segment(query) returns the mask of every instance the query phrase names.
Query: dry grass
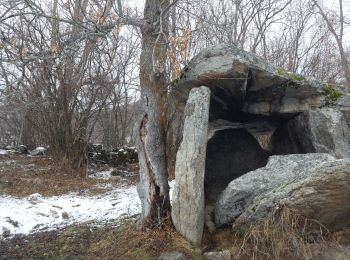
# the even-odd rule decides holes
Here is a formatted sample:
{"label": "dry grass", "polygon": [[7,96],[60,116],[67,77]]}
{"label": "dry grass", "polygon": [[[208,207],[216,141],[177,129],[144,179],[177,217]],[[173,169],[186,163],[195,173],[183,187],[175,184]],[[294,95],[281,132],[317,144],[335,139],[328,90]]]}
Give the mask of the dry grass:
{"label": "dry grass", "polygon": [[346,253],[346,247],[349,247],[350,231],[341,231],[334,233],[329,232],[316,222],[305,219],[288,211],[259,225],[253,226],[242,236],[233,233],[231,229],[218,230],[215,234],[206,233],[202,249],[196,249],[175,231],[168,219],[161,227],[150,230],[137,230],[135,221],[126,221],[117,227],[112,225],[96,228],[92,228],[86,225],[72,226],[60,231],[45,232],[25,237],[19,237],[6,241],[0,241],[0,259],[128,259],[157,259],[163,252],[178,251],[183,253],[190,259],[202,259],[202,251],[230,249],[233,259],[267,259],[271,260],[278,259],[284,260],[305,259],[330,259],[345,260],[350,259]]}
{"label": "dry grass", "polygon": [[[104,183],[116,184],[122,181],[132,185],[135,182],[137,177],[127,178],[123,178],[114,177],[106,181],[106,180],[87,178],[85,172],[71,169],[64,164],[56,164],[51,158],[47,157],[12,156],[8,157],[0,156],[0,193],[21,197],[27,196],[34,193],[39,193],[45,196],[53,196],[65,194],[71,192],[77,192],[89,190],[94,194],[106,192],[104,189],[98,189],[94,186],[98,184],[106,184]],[[94,171],[100,171],[109,169],[109,167],[101,165],[103,166],[95,166]]]}
{"label": "dry grass", "polygon": [[[330,232],[318,222],[307,219],[288,209],[283,209],[272,217],[261,224],[252,226],[247,230],[243,236],[237,235],[233,246],[231,252],[235,259],[252,259],[256,260],[285,259],[298,259],[302,260],[317,259],[321,259],[322,251],[334,249],[334,255],[347,255],[341,250],[346,250],[334,237],[335,233]],[[349,246],[350,238],[350,234],[343,242]]]}
{"label": "dry grass", "polygon": [[25,238],[19,238],[8,241],[0,241],[0,259],[102,259],[119,259],[123,260],[138,259],[157,259],[162,253],[176,250],[182,252],[190,259],[200,259],[200,252],[196,251],[193,247],[176,232],[171,225],[167,222],[158,229],[138,231],[134,221],[128,221],[117,227],[90,228],[86,226],[71,227],[67,228],[60,232],[48,232],[30,236]]}

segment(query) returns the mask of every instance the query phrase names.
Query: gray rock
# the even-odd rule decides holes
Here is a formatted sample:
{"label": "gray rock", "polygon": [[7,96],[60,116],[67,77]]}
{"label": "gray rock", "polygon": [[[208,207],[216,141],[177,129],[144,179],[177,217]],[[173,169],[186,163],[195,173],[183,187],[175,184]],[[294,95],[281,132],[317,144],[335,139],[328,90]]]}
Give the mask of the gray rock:
{"label": "gray rock", "polygon": [[273,192],[282,188],[292,181],[303,180],[308,176],[310,171],[318,166],[327,162],[336,160],[331,155],[323,154],[307,154],[303,155],[295,154],[296,155],[276,156],[271,156],[266,166],[246,174],[237,179],[233,180],[221,194],[216,204],[214,212],[214,220],[216,225],[220,226],[232,223],[234,220],[247,210],[253,203],[256,197],[268,192]]}
{"label": "gray rock", "polygon": [[11,231],[5,227],[2,227],[2,236],[5,238],[7,238],[11,236]]}
{"label": "gray rock", "polygon": [[175,228],[186,238],[193,243],[197,245],[201,244],[205,216],[204,189],[205,161],[207,140],[208,122],[209,112],[210,92],[208,88],[204,87],[192,89],[186,107],[184,124],[183,139],[177,154],[175,169],[175,178],[176,182],[172,196],[172,218]]}
{"label": "gray rock", "polygon": [[291,73],[287,72],[280,68],[276,68],[261,58],[251,53],[245,51],[234,46],[220,45],[202,50],[189,64],[185,69],[180,80],[176,83],[176,90],[180,90],[178,96],[186,98],[186,90],[194,87],[203,85],[208,86],[211,90],[212,95],[211,100],[212,106],[211,111],[217,118],[226,119],[230,118],[234,112],[241,110],[252,114],[269,115],[287,115],[299,113],[310,109],[317,108],[325,104],[325,100],[324,89],[326,85],[311,78],[307,78]]}
{"label": "gray rock", "polygon": [[335,108],[325,108],[307,111],[303,113],[291,120],[286,124],[277,129],[272,137],[270,145],[271,152],[274,154],[309,153],[328,153],[338,158],[350,158],[350,129],[342,112]]}
{"label": "gray rock", "polygon": [[180,252],[173,251],[175,252],[169,252],[163,253],[160,257],[159,255],[158,260],[186,260],[188,259],[185,255]]}
{"label": "gray rock", "polygon": [[203,255],[203,259],[206,260],[231,260],[231,254],[229,250],[224,250],[226,251],[209,252],[204,253]]}
{"label": "gray rock", "polygon": [[63,212],[62,214],[62,218],[66,220],[70,219],[69,218],[69,214],[67,212]]}
{"label": "gray rock", "polygon": [[20,145],[16,147],[16,152],[20,154],[26,154],[28,153],[28,149],[27,146],[23,145]]}
{"label": "gray rock", "polygon": [[302,215],[318,221],[330,230],[343,228],[350,225],[350,191],[349,187],[350,183],[350,159],[340,159],[321,163],[315,168],[300,171],[304,178],[295,178],[275,188],[256,197],[249,207],[245,211],[237,220],[234,224],[235,227],[241,228],[255,222],[260,221],[271,215],[271,212],[278,207],[285,206],[298,212]]}
{"label": "gray rock", "polygon": [[350,128],[350,94],[346,94],[342,96],[337,100],[337,101],[335,106],[337,110],[341,111],[344,115],[346,119],[348,125]]}
{"label": "gray rock", "polygon": [[[350,224],[350,220],[349,216],[350,212],[350,191],[349,187],[350,183],[350,159],[345,159],[337,160],[332,156],[324,154],[307,154],[301,155],[273,156],[266,167],[249,173],[230,183],[229,187],[224,192],[221,201],[217,204],[216,215],[218,221],[229,220],[234,221],[233,226],[235,230],[243,231],[253,224],[264,220],[270,217],[279,209],[283,207],[289,208],[310,219],[316,220],[331,230],[345,227]],[[229,206],[233,209],[230,215],[228,210]]]}

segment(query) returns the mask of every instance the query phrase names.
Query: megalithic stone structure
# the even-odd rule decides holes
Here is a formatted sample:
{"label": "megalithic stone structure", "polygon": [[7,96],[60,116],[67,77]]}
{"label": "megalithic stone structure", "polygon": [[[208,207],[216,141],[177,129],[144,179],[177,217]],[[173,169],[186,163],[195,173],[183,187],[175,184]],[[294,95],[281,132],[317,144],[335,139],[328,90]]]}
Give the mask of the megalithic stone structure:
{"label": "megalithic stone structure", "polygon": [[182,142],[178,151],[176,159],[175,172],[175,178],[176,182],[173,193],[172,214],[173,223],[178,232],[195,245],[199,245],[202,239],[205,214],[205,201],[204,188],[205,166],[209,114],[210,98],[210,90],[206,87],[199,87],[191,90],[189,96],[185,109],[185,114],[183,136]]}

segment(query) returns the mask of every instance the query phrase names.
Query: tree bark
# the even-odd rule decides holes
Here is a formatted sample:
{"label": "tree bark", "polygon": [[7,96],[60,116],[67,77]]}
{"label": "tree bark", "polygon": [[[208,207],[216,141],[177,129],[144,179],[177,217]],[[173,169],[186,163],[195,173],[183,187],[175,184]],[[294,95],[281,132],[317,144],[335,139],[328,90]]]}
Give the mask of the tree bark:
{"label": "tree bark", "polygon": [[163,36],[158,37],[161,30],[160,25],[160,19],[169,19],[166,17],[162,17],[161,10],[169,5],[169,1],[147,0],[145,6],[144,14],[146,23],[142,31],[142,48],[140,62],[140,81],[144,112],[139,126],[138,145],[140,168],[140,182],[138,186],[138,191],[142,206],[142,215],[140,221],[142,227],[152,227],[160,225],[162,218],[168,215],[170,211],[169,190],[167,169],[166,150],[166,102],[167,95],[165,69],[166,55],[166,43]]}

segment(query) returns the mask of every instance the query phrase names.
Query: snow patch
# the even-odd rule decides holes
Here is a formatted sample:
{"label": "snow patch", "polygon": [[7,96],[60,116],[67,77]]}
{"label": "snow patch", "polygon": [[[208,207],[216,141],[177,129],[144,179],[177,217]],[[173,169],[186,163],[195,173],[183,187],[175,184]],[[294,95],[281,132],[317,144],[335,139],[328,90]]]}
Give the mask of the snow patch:
{"label": "snow patch", "polygon": [[70,194],[52,197],[44,197],[37,193],[24,198],[18,198],[10,196],[0,196],[0,239],[4,237],[3,235],[9,231],[11,235],[18,234],[27,234],[56,229],[65,227],[69,225],[90,221],[96,224],[116,219],[120,219],[141,213],[141,207],[136,188],[135,186],[127,187],[117,188],[112,191],[96,196],[88,197],[75,194]]}
{"label": "snow patch", "polygon": [[0,149],[0,155],[6,155],[10,153],[6,150]]}
{"label": "snow patch", "polygon": [[170,202],[172,205],[172,199],[173,191],[175,184],[175,180],[173,180],[169,182],[169,189],[170,187],[169,192],[169,196]]}
{"label": "snow patch", "polygon": [[[0,196],[0,239],[4,238],[10,234],[10,237],[16,234],[22,234],[27,235],[33,233],[58,229],[74,224],[89,222],[96,225],[115,220],[119,220],[136,215],[141,213],[141,204],[137,192],[136,186],[129,186],[116,188],[111,186],[112,190],[96,196],[83,196],[76,193],[72,193],[60,196],[49,197],[45,197],[38,193],[33,194],[24,198],[20,198],[4,195]],[[173,188],[175,184],[175,180],[169,182],[170,191],[169,192],[171,202],[172,200]],[[111,171],[107,171],[102,174],[101,171],[99,175],[104,176]]]}

